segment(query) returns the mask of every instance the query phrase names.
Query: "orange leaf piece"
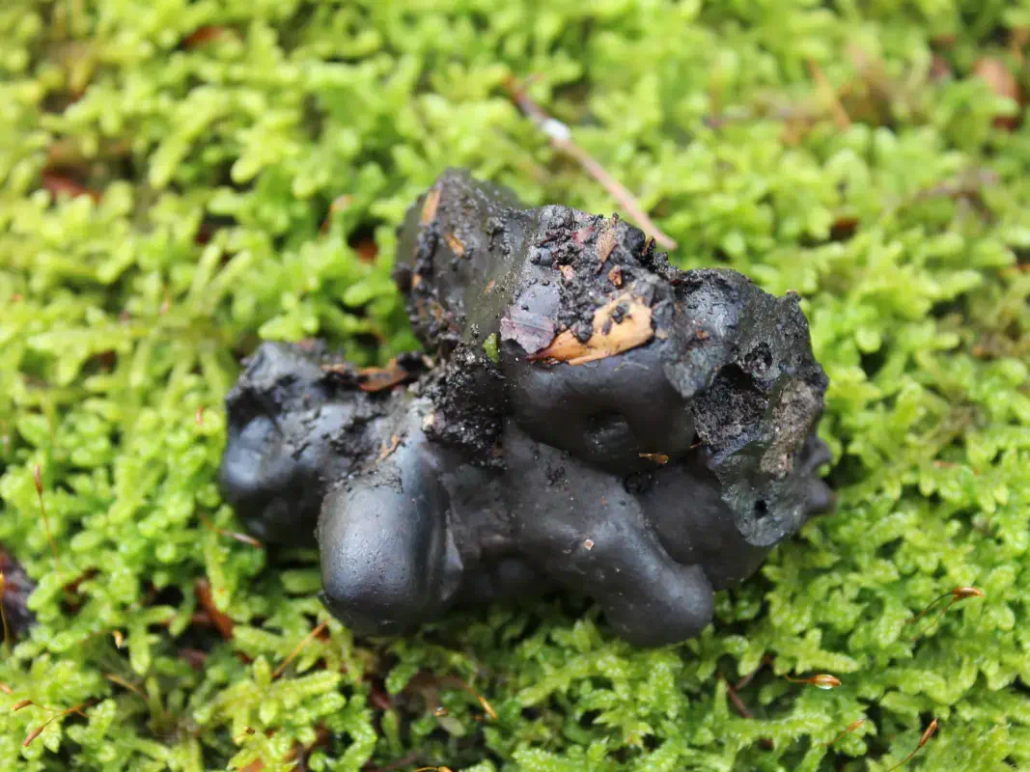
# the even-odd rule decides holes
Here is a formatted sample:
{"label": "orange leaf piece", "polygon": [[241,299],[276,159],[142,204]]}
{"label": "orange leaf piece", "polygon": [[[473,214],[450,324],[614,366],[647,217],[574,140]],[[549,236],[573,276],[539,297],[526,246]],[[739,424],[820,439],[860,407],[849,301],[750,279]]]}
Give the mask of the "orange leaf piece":
{"label": "orange leaf piece", "polygon": [[445,238],[449,247],[450,247],[452,251],[457,257],[464,257],[466,252],[464,244],[459,240],[455,234],[451,233],[446,233]]}
{"label": "orange leaf piece", "polygon": [[570,329],[556,336],[549,346],[531,357],[532,360],[553,359],[573,365],[578,365],[612,356],[646,343],[654,336],[651,308],[640,299],[626,293],[597,309],[593,318],[591,338],[582,343]]}
{"label": "orange leaf piece", "polygon": [[389,362],[386,367],[381,368],[375,367],[362,368],[358,370],[358,385],[361,390],[367,392],[376,392],[392,388],[402,383],[412,375],[394,359]]}
{"label": "orange leaf piece", "polygon": [[432,188],[426,196],[420,215],[420,222],[422,226],[428,226],[436,217],[442,191],[438,188]]}

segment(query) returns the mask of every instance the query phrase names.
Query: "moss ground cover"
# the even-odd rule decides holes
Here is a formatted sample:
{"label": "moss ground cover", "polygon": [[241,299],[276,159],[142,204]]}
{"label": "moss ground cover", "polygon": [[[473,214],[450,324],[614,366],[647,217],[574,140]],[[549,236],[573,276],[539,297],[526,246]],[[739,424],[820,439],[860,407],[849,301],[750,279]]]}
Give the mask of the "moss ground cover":
{"label": "moss ground cover", "polygon": [[[1017,95],[1030,81],[1030,5],[992,0],[673,2],[658,0],[389,0],[4,0],[0,21],[0,542],[38,585],[27,602],[37,621],[0,658],[0,768],[7,770],[406,769],[429,763],[475,771],[888,770],[911,752],[934,717],[940,729],[908,766],[931,771],[1030,769],[1030,146]],[[779,548],[751,583],[719,597],[716,623],[698,640],[660,651],[636,650],[614,639],[589,603],[563,597],[461,612],[407,640],[357,641],[335,621],[307,637],[327,617],[318,600],[317,556],[304,550],[276,554],[224,535],[240,529],[214,485],[225,430],[221,399],[258,340],[326,337],[362,363],[414,346],[389,276],[397,224],[408,204],[449,164],[510,185],[529,203],[556,201],[603,213],[618,206],[575,162],[555,152],[506,95],[505,79],[534,76],[529,92],[631,191],[679,246],[672,257],[681,266],[726,265],[748,273],[768,291],[801,293],[817,353],[832,381],[821,435],[832,445],[839,509]],[[919,629],[905,620],[957,585],[984,591]],[[782,677],[832,672],[844,685],[826,692]],[[457,679],[470,683],[497,711],[493,720]],[[38,464],[48,521],[41,516],[33,472]],[[762,667],[738,692],[727,686]]]}

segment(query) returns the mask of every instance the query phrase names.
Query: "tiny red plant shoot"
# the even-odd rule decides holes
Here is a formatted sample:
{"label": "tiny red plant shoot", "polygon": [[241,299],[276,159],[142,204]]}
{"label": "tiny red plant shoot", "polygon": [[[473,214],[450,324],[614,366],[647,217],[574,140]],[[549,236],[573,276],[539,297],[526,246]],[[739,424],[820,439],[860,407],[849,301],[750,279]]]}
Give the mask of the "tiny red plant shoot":
{"label": "tiny red plant shoot", "polygon": [[498,720],[498,715],[492,706],[485,697],[474,690],[471,686],[467,686],[468,690],[477,698],[487,716],[494,721]]}
{"label": "tiny red plant shoot", "polygon": [[[82,710],[93,705],[93,700],[86,701],[58,713],[33,730],[28,734],[23,742],[23,747],[30,745],[45,729],[52,722],[74,713],[86,719],[86,717]],[[26,704],[35,704],[30,701]],[[24,704],[19,707],[25,707]]]}
{"label": "tiny red plant shoot", "polygon": [[60,578],[61,571],[57,547],[50,526],[46,511],[44,500],[40,466],[36,464],[33,469],[33,473],[34,485],[37,492],[41,512],[48,539],[54,559],[56,570]]}
{"label": "tiny red plant shoot", "polygon": [[916,748],[898,764],[891,768],[888,772],[893,772],[904,765],[909,761],[925,746],[935,733],[938,727],[938,719],[934,718],[923,733]]}
{"label": "tiny red plant shoot", "polygon": [[321,634],[325,629],[328,623],[328,620],[322,622],[306,635],[301,641],[290,653],[287,657],[275,670],[272,674],[272,680],[276,679],[284,672],[286,668],[299,654],[310,641]]}
{"label": "tiny red plant shoot", "polygon": [[121,677],[114,674],[105,674],[105,679],[111,682],[129,690],[138,696],[146,702],[148,701],[146,695],[136,686]]}
{"label": "tiny red plant shoot", "polygon": [[831,747],[843,738],[858,729],[866,722],[866,718],[856,720],[852,723],[844,730],[832,740],[824,744],[828,747]]}
{"label": "tiny red plant shoot", "polygon": [[489,719],[496,721],[498,719],[498,715],[492,706],[483,695],[478,692],[469,684],[462,679],[455,677],[449,677],[441,680],[441,683],[451,682],[456,683],[466,690],[477,699]]}
{"label": "tiny red plant shoot", "polygon": [[787,676],[783,676],[789,681],[793,683],[808,684],[824,690],[828,690],[839,687],[843,684],[839,679],[832,675],[826,674],[818,674],[801,680]]}
{"label": "tiny red plant shoot", "polygon": [[975,597],[982,598],[986,595],[977,587],[957,587],[951,591],[943,594],[934,600],[915,616],[906,621],[906,624],[914,624],[927,614],[931,609],[943,600],[951,598],[945,606],[939,613],[929,627],[912,638],[913,642],[920,634],[926,634],[936,626],[951,607],[960,601]]}

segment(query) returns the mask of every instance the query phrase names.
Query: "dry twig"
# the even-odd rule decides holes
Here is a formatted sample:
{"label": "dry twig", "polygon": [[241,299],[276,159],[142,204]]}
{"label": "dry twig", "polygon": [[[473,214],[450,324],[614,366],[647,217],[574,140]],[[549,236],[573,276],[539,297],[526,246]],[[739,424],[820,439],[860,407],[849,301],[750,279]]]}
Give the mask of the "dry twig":
{"label": "dry twig", "polygon": [[572,139],[571,132],[567,125],[548,115],[527,93],[523,85],[512,78],[508,78],[507,87],[513,101],[537,126],[546,135],[555,149],[573,158],[620,204],[648,235],[652,236],[659,245],[666,249],[676,249],[678,244],[658,228],[644,211],[631,192],[609,174],[604,167]]}

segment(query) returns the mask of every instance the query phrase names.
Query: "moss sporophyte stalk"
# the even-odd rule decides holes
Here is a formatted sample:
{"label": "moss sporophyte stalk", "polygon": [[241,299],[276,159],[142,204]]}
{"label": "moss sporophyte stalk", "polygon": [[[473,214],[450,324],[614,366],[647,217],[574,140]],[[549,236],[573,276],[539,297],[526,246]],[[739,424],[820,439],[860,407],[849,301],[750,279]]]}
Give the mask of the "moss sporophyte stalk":
{"label": "moss sporophyte stalk", "polygon": [[[642,772],[646,770],[929,770],[1005,772],[1030,766],[1027,647],[1030,508],[1030,187],[1026,182],[1027,9],[1020,3],[811,4],[596,0],[346,3],[149,0],[5,1],[0,9],[0,568],[10,653],[0,657],[0,770],[364,770],[444,768],[460,772]],[[220,493],[218,473],[232,422],[224,400],[264,345],[307,359],[356,406],[353,465],[406,469],[412,442],[377,411],[423,385],[435,418],[410,430],[485,461],[469,474],[498,477],[510,448],[494,458],[496,405],[462,414],[448,395],[508,393],[480,383],[522,348],[519,371],[582,372],[682,341],[658,338],[662,311],[643,297],[622,253],[629,227],[639,227],[677,270],[733,272],[751,278],[756,297],[792,297],[828,382],[817,433],[832,457],[818,475],[837,494],[837,506],[780,542],[746,581],[711,596],[711,621],[686,642],[646,649],[623,640],[601,596],[560,591],[493,603],[456,605],[405,636],[358,637],[324,607],[320,554],[312,545],[267,543]],[[605,286],[604,297],[583,297],[553,329],[513,312],[455,344],[473,360],[453,372],[435,347],[449,345],[449,325],[431,326],[459,308],[436,281],[401,291],[404,215],[449,166],[510,189],[529,211],[550,204],[601,215],[576,239],[525,254],[533,271],[558,263],[550,287]],[[602,468],[585,437],[619,437],[625,410],[588,412],[570,411],[522,433],[525,454],[556,446],[537,432],[568,429],[577,465],[546,461],[518,491],[533,498],[582,480],[582,466]],[[618,495],[636,507],[692,453],[653,442],[620,449],[637,477]],[[604,556],[608,536],[575,532],[555,573]],[[437,248],[462,267],[482,257],[469,233],[444,229]],[[719,343],[709,324],[690,339],[701,353]],[[321,488],[303,487],[288,504],[305,508]],[[837,678],[832,690],[786,679]],[[737,501],[757,503],[756,490],[732,489]],[[632,540],[647,530],[612,520]],[[499,276],[489,296],[514,291]],[[591,260],[562,262],[564,248]]]}

